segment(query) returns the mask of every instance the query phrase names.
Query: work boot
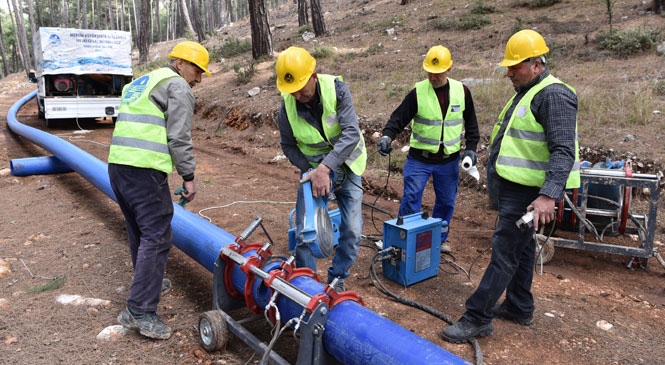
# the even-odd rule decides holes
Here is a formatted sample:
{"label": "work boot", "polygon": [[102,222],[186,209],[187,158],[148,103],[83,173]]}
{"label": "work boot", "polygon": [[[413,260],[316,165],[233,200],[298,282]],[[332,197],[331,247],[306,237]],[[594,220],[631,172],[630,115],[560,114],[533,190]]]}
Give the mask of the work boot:
{"label": "work boot", "polygon": [[144,336],[155,339],[169,339],[172,334],[171,328],[164,324],[154,312],[134,313],[126,306],[125,309],[118,315],[117,319],[120,324],[127,329],[137,331]]}
{"label": "work boot", "polygon": [[440,336],[445,340],[452,343],[462,343],[476,337],[481,337],[493,334],[493,322],[483,323],[469,319],[465,316],[462,316],[459,321],[450,326],[445,327]]}
{"label": "work boot", "polygon": [[162,296],[166,294],[171,290],[172,286],[170,279],[164,278],[162,282],[162,284],[160,292],[160,296]]}
{"label": "work boot", "polygon": [[447,241],[443,241],[442,243],[441,241],[440,252],[443,253],[451,253],[451,248]]}
{"label": "work boot", "polygon": [[534,320],[533,314],[519,314],[509,310],[506,305],[497,303],[492,309],[492,312],[495,318],[511,321],[524,326],[528,326],[532,324]]}

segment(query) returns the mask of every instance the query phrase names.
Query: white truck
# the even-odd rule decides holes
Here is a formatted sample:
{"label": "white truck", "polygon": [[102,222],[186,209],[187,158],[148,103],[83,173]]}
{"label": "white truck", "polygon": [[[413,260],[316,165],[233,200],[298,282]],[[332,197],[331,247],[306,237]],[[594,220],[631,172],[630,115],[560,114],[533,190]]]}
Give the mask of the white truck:
{"label": "white truck", "polygon": [[33,37],[33,48],[35,56],[35,74],[38,86],[37,100],[40,118],[45,119],[47,128],[53,127],[56,120],[67,119],[93,119],[100,118],[116,120],[121,96],[122,88],[133,79],[131,52],[131,33],[125,31],[40,27]]}

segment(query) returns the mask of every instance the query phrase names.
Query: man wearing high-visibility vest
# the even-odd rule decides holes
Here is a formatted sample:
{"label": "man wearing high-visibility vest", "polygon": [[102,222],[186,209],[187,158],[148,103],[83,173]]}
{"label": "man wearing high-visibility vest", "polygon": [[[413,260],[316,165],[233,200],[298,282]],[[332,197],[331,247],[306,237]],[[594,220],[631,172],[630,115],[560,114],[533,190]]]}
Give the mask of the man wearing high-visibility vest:
{"label": "man wearing high-visibility vest", "polygon": [[[507,41],[504,58],[500,65],[507,67],[506,76],[511,80],[516,92],[500,114],[491,135],[487,168],[488,186],[491,207],[498,210],[498,223],[493,236],[491,260],[476,290],[466,301],[466,311],[458,321],[444,329],[440,336],[446,341],[460,343],[475,337],[490,335],[493,331],[492,318],[498,318],[524,325],[533,324],[535,306],[531,290],[535,261],[536,241],[533,233],[554,219],[556,201],[562,199],[566,189],[576,188],[580,186],[579,153],[577,131],[578,101],[575,90],[550,74],[547,68],[545,55],[549,50],[542,36],[533,30],[520,30]],[[526,212],[532,213],[531,224],[519,224]],[[498,302],[505,290],[505,301]]]}
{"label": "man wearing high-visibility vest", "polygon": [[444,46],[438,45],[430,48],[421,64],[427,73],[427,79],[419,81],[392,113],[382,132],[382,137],[378,146],[378,152],[385,157],[392,151],[391,143],[407,125],[411,125],[410,149],[403,170],[404,188],[398,214],[402,216],[420,212],[423,194],[426,186],[431,176],[435,196],[432,217],[441,219],[448,224],[441,232],[441,252],[447,253],[451,252],[448,237],[450,222],[455,206],[460,174],[459,161],[467,156],[474,166],[477,160],[476,150],[480,135],[472,96],[468,88],[460,82],[448,77],[453,63],[450,51]]}
{"label": "man wearing high-visibility vest", "polygon": [[193,152],[191,132],[195,101],[192,89],[200,81],[203,73],[210,76],[208,71],[209,55],[205,47],[195,42],[186,41],[176,44],[168,56],[170,61],[168,66],[157,69],[137,79],[124,87],[108,158],[108,172],[112,188],[125,218],[129,240],[129,245],[134,274],[126,306],[117,318],[120,324],[145,336],[156,339],[169,339],[173,331],[156,314],[161,294],[170,288],[170,281],[164,277],[168,254],[172,245],[172,232],[171,225],[174,209],[168,178],[174,166],[183,180],[181,200],[191,201],[196,193],[194,178],[196,162]]}
{"label": "man wearing high-visibility vest", "polygon": [[[327,271],[327,282],[331,283],[336,279],[334,288],[339,292],[345,290],[344,281],[350,274],[350,269],[356,259],[362,232],[362,207],[363,193],[361,176],[365,169],[367,153],[349,89],[339,76],[319,74],[315,72],[316,60],[304,48],[290,47],[279,55],[276,63],[277,87],[282,94],[283,100],[278,117],[281,147],[288,160],[300,170],[301,176],[296,207],[296,245],[295,254],[297,267],[308,267],[316,272],[316,259],[308,242],[303,242],[302,228],[305,211],[302,182],[311,181],[313,197],[327,197],[333,189],[340,214],[339,239],[331,265]],[[331,172],[335,178],[331,182]]]}

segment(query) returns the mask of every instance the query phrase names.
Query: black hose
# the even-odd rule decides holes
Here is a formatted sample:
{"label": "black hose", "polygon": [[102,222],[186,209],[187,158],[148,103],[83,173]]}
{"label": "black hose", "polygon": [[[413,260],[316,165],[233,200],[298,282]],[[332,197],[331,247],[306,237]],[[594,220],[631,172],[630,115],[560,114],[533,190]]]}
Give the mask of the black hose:
{"label": "black hose", "polygon": [[[400,296],[392,292],[383,285],[376,272],[375,268],[375,264],[389,258],[392,253],[392,247],[378,252],[373,255],[369,272],[369,275],[375,287],[382,293],[390,297],[397,302],[413,307],[438,318],[452,325],[455,321],[444,313],[434,308]],[[481,365],[484,363],[482,351],[478,342],[475,338],[467,340],[473,346],[477,365]]]}

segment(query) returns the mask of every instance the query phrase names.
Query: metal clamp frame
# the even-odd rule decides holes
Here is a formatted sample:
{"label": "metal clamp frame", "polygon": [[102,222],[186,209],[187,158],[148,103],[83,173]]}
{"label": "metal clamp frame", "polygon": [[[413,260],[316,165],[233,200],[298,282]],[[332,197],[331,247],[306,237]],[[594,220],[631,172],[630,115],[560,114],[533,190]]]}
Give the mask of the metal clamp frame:
{"label": "metal clamp frame", "polygon": [[[654,247],[654,239],[656,227],[657,207],[660,189],[660,179],[658,175],[628,173],[624,171],[603,170],[597,169],[593,170],[585,169],[581,174],[581,186],[579,211],[583,217],[593,214],[607,215],[607,212],[597,211],[587,208],[589,184],[594,184],[619,186],[623,187],[621,210],[619,219],[621,223],[620,232],[637,234],[640,240],[638,247],[616,245],[599,242],[588,242],[584,240],[586,228],[584,224],[579,224],[577,240],[554,237],[550,238],[555,246],[569,248],[631,256],[639,258],[647,258],[658,255],[658,249]],[[650,195],[648,206],[648,215],[631,215],[628,208],[630,201],[626,196],[632,187],[649,189]],[[626,227],[624,222],[629,220],[635,223],[635,227]],[[558,213],[560,218],[563,213],[561,208]],[[640,227],[645,231],[640,235]],[[574,203],[578,199],[573,199]]]}

